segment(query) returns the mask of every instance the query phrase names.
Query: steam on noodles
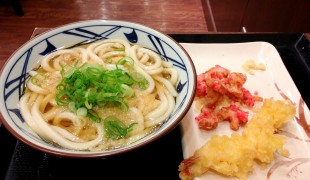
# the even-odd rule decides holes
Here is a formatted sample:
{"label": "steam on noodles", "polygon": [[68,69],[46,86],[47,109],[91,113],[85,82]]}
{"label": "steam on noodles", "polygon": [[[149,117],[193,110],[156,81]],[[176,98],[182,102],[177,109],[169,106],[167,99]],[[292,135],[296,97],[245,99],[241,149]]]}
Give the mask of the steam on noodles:
{"label": "steam on noodles", "polygon": [[156,53],[138,45],[131,45],[128,41],[117,39],[109,39],[98,41],[87,46],[58,50],[46,56],[39,61],[39,68],[29,72],[30,77],[27,81],[25,94],[20,98],[20,109],[23,117],[30,128],[43,138],[65,148],[76,150],[95,151],[102,151],[116,148],[130,144],[146,136],[158,128],[169,116],[175,107],[176,85],[178,78],[177,70],[169,62],[165,61]]}

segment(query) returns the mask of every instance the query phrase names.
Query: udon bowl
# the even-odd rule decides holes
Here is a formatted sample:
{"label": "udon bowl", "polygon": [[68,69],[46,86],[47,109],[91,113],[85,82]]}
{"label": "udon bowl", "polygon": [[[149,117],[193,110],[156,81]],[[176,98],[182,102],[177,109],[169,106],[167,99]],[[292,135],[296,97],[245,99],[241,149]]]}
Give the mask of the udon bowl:
{"label": "udon bowl", "polygon": [[[149,27],[131,22],[121,21],[97,20],[91,20],[87,21],[82,21],[61,26],[50,30],[35,37],[27,42],[14,52],[8,60],[2,69],[0,81],[0,89],[1,93],[0,102],[0,106],[2,117],[2,123],[9,132],[22,142],[40,151],[58,156],[78,158],[99,157],[105,157],[127,152],[148,144],[164,136],[176,127],[188,111],[194,98],[196,79],[196,75],[194,66],[189,56],[180,44],[167,35],[159,31]],[[20,110],[19,102],[25,90],[25,83],[29,72],[42,57],[56,50],[66,47],[73,47],[88,44],[100,40],[114,38],[126,40],[132,44],[139,44],[155,52],[163,58],[163,60],[170,62],[177,70],[179,77],[176,87],[177,94],[173,111],[166,121],[155,131],[143,138],[131,144],[121,147],[109,150],[99,151],[84,151],[72,150],[58,146],[43,139],[30,128],[24,120]]]}

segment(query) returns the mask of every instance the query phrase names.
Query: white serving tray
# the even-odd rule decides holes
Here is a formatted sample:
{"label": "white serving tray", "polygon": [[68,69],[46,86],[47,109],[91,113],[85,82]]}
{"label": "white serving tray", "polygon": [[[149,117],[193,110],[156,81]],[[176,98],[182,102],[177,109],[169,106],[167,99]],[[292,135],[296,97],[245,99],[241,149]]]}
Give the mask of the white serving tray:
{"label": "white serving tray", "polygon": [[[246,73],[242,67],[244,62],[251,59],[258,63],[263,63],[266,67],[266,71],[255,71],[253,75],[247,74],[247,80],[244,86],[252,93],[255,91],[264,98],[285,99],[289,99],[297,105],[297,112],[295,118],[283,127],[281,129],[280,134],[287,136],[287,141],[284,147],[290,152],[289,159],[278,155],[275,160],[264,169],[261,169],[257,166],[254,167],[254,172],[248,175],[248,180],[283,180],[287,179],[302,180],[308,180],[310,177],[310,133],[305,130],[307,125],[310,132],[310,115],[309,109],[304,102],[299,92],[276,49],[273,45],[265,42],[248,42],[244,43],[210,44],[180,43],[187,51],[193,60],[198,75],[204,72],[213,66],[218,65],[227,68],[233,72],[237,72]],[[215,130],[209,131],[200,130],[194,118],[199,114],[193,109],[194,104],[181,122],[182,132],[182,145],[184,158],[188,158],[194,154],[195,150],[204,145],[209,140],[211,136],[217,134],[222,135],[224,134],[229,135],[233,132],[230,128],[228,122],[220,122],[218,126]],[[210,172],[208,172],[200,177],[195,178],[195,180],[205,180],[214,179],[218,180],[237,179],[223,176]],[[240,128],[237,132],[242,132],[244,128]]]}

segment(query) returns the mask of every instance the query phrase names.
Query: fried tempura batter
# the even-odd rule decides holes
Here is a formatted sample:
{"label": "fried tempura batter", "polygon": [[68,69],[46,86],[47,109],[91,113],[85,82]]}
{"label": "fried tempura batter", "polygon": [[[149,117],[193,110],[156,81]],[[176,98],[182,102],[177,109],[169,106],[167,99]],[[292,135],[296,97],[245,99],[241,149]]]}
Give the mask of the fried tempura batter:
{"label": "fried tempura batter", "polygon": [[256,63],[254,60],[250,59],[251,60],[247,60],[242,66],[242,67],[248,74],[253,75],[255,74],[254,71],[255,70],[265,71],[266,70],[266,66],[265,65],[261,63],[257,64]]}
{"label": "fried tempura batter", "polygon": [[259,112],[251,120],[241,135],[234,133],[230,137],[226,136],[220,136],[216,135],[211,137],[210,141],[195,152],[193,156],[187,159],[183,160],[179,166],[180,175],[178,176],[183,180],[189,180],[199,176],[210,170],[213,170],[219,173],[227,176],[236,177],[240,179],[246,179],[248,173],[253,171],[254,162],[256,162],[263,167],[274,160],[274,152],[276,151],[285,156],[289,155],[288,151],[284,150],[283,146],[285,143],[285,137],[274,133],[276,129],[280,127],[294,117],[296,110],[295,105],[288,101],[275,100],[271,98],[269,99],[265,99]]}
{"label": "fried tempura batter", "polygon": [[200,114],[195,118],[197,122],[200,129],[207,130],[211,130],[215,129],[220,121],[226,121],[230,122],[231,129],[236,131],[240,127],[245,125],[248,121],[248,112],[244,109],[252,109],[256,102],[262,102],[263,98],[254,94],[252,95],[244,86],[247,78],[245,74],[234,72],[230,72],[230,70],[219,65],[216,65],[205,72],[197,76],[197,86],[194,103],[203,106],[200,110]]}

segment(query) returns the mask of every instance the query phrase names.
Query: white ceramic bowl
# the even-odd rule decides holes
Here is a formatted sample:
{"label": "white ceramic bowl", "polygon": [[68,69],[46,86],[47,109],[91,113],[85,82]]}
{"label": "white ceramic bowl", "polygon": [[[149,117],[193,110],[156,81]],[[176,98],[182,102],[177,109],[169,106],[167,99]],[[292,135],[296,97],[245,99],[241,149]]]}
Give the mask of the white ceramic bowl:
{"label": "white ceramic bowl", "polygon": [[[129,22],[119,21],[96,20],[78,22],[58,27],[48,31],[30,40],[23,45],[16,51],[12,55],[2,69],[0,81],[0,90],[1,94],[0,101],[0,107],[3,120],[3,125],[18,139],[24,143],[34,148],[47,153],[59,156],[84,158],[89,157],[104,157],[129,151],[140,147],[160,138],[175,128],[186,114],[194,98],[196,79],[195,69],[190,57],[182,47],[168,35],[143,25]],[[27,73],[39,59],[50,52],[60,48],[76,45],[81,45],[101,38],[118,38],[130,41],[133,44],[138,43],[158,53],[166,60],[173,63],[179,74],[179,80],[177,88],[178,94],[176,98],[176,106],[172,114],[166,122],[156,131],[142,139],[128,146],[112,150],[99,152],[94,152],[76,151],[58,147],[43,140],[28,127],[21,115],[19,108],[19,101],[24,92],[22,86],[24,86]]]}

